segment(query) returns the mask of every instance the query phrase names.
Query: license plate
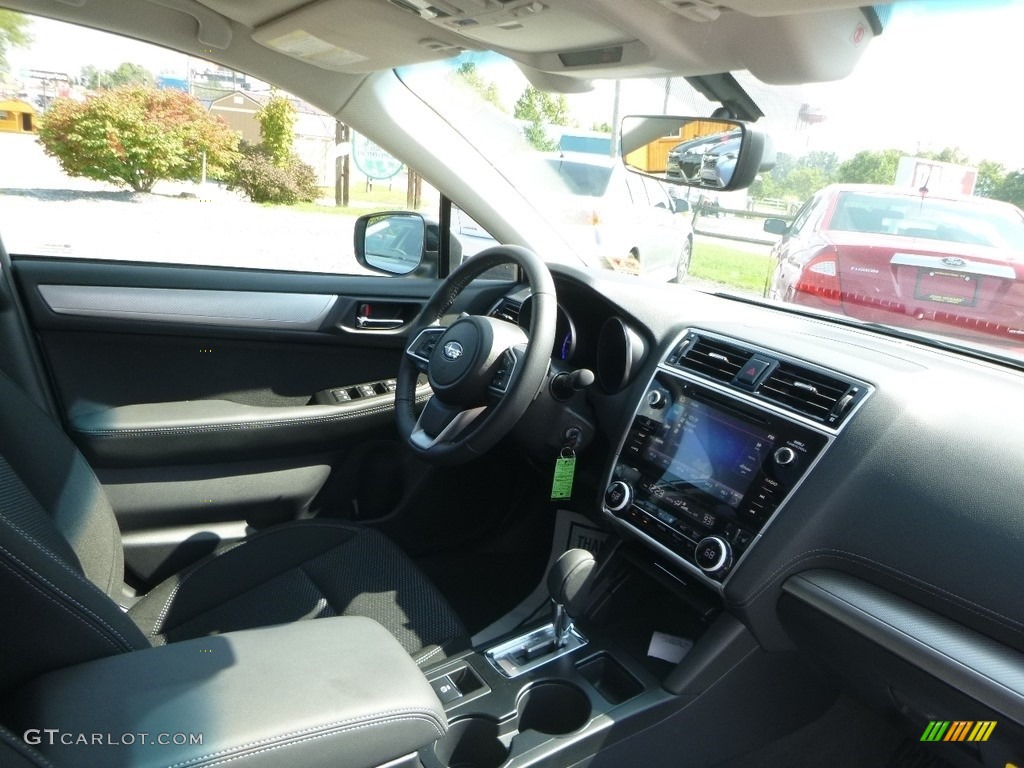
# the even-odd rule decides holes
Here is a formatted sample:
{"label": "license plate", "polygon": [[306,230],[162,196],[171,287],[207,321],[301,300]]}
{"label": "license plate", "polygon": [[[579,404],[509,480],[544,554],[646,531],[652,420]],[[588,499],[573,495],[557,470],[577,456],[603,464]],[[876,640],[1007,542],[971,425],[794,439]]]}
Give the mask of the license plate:
{"label": "license plate", "polygon": [[979,280],[976,275],[925,268],[919,268],[914,294],[916,299],[951,305],[971,307],[975,306],[977,301],[979,285]]}

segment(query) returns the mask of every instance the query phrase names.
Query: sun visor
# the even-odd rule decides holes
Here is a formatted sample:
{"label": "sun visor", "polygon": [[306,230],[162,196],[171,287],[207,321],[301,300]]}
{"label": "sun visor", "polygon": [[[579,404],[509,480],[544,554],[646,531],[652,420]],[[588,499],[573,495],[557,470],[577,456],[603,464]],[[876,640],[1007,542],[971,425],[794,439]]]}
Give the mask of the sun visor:
{"label": "sun visor", "polygon": [[467,46],[457,38],[427,24],[423,20],[381,0],[325,0],[308,5],[259,27],[252,33],[252,39],[262,45],[322,69],[352,74],[367,73],[422,62],[449,58],[462,52]]}

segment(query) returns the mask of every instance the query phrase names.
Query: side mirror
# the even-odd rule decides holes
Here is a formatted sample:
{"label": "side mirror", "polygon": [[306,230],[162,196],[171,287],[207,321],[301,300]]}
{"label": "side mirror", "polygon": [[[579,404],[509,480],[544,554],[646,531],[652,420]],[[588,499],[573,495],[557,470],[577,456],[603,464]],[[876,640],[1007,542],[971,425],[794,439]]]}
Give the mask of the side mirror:
{"label": "side mirror", "polygon": [[354,236],[354,248],[357,261],[362,265],[376,271],[399,275],[409,274],[417,270],[426,255],[427,229],[424,219],[420,214],[408,212],[385,212],[363,215],[356,220]]}
{"label": "side mirror", "polygon": [[689,213],[691,210],[691,205],[686,199],[680,198],[674,198],[673,205],[673,209],[675,213]]}
{"label": "side mirror", "polygon": [[763,230],[768,233],[778,235],[784,235],[789,228],[789,224],[785,220],[776,218],[769,218],[764,220],[763,225]]}
{"label": "side mirror", "polygon": [[729,191],[748,187],[761,171],[770,169],[775,163],[768,137],[748,124],[739,121],[677,116],[626,116],[622,121],[620,155],[627,169],[668,183],[718,191]]}

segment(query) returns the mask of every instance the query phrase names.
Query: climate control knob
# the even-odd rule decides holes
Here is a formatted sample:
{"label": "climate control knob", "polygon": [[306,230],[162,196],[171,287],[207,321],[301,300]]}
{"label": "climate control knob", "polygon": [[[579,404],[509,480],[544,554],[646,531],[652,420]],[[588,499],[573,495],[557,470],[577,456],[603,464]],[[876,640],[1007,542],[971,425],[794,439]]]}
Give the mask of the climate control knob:
{"label": "climate control knob", "polygon": [[608,509],[613,512],[619,512],[629,507],[633,500],[634,496],[634,492],[631,486],[626,482],[619,480],[615,480],[607,487],[605,495],[605,504]]}
{"label": "climate control knob", "polygon": [[732,555],[730,545],[723,539],[717,536],[709,536],[701,540],[697,545],[694,556],[696,564],[705,572],[711,574],[719,573],[728,568],[732,561]]}
{"label": "climate control knob", "polygon": [[797,460],[797,453],[790,447],[784,446],[777,449],[774,454],[775,463],[781,466],[788,466]]}

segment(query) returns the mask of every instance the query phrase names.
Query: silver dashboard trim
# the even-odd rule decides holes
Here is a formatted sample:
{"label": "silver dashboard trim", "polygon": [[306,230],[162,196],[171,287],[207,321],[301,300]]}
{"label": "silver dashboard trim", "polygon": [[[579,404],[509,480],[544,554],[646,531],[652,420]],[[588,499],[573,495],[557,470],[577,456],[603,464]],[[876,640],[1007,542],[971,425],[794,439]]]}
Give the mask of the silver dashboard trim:
{"label": "silver dashboard trim", "polygon": [[[646,399],[646,394],[660,371],[692,384],[703,387],[720,395],[767,412],[817,432],[825,438],[825,444],[790,491],[779,503],[777,507],[734,564],[725,579],[720,582],[707,576],[699,567],[619,517],[602,502],[601,507],[603,515],[616,526],[636,537],[720,593],[753,549],[760,543],[763,534],[775,520],[830,448],[836,437],[874,391],[874,387],[858,378],[838,371],[833,371],[797,358],[734,338],[695,328],[686,328],[676,336],[645,385],[643,396],[638,400],[627,425],[620,438],[605,477],[604,489],[614,480],[614,471],[621,455],[631,427]],[[838,374],[866,388],[864,394],[838,427],[831,428],[758,398],[720,383],[671,366],[665,362],[667,355],[679,345],[689,332],[713,337],[777,359],[790,362],[834,375]]]}
{"label": "silver dashboard trim", "polygon": [[37,287],[49,310],[61,315],[180,324],[193,324],[267,329],[282,328],[313,331],[319,329],[337,301],[335,295],[220,290],[109,286],[44,284]]}

